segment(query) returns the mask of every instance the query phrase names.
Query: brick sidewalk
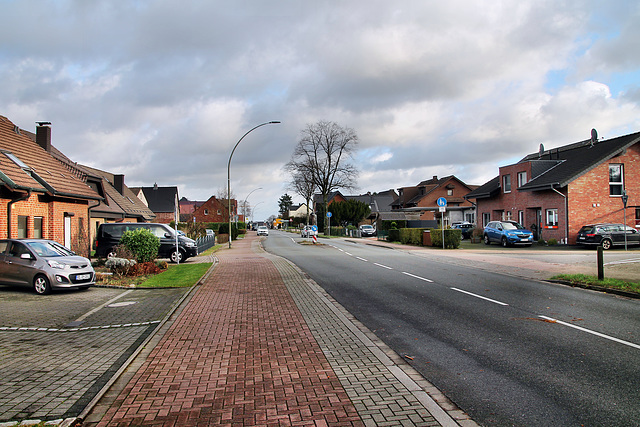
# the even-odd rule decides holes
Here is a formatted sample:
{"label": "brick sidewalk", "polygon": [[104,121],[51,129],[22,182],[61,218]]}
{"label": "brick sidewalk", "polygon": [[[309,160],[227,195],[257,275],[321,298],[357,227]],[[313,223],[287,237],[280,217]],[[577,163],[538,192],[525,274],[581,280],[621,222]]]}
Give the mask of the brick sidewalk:
{"label": "brick sidewalk", "polygon": [[220,262],[185,307],[169,329],[102,418],[97,426],[207,426],[214,425],[245,426],[268,425],[317,426],[414,425],[433,426],[440,425],[426,407],[447,425],[457,425],[449,415],[457,418],[461,425],[475,425],[465,414],[451,408],[448,415],[427,395],[425,382],[419,385],[421,377],[403,371],[347,319],[348,313],[341,312],[317,286],[286,260],[268,255],[259,247],[255,235],[233,243],[233,249],[217,252]]}
{"label": "brick sidewalk", "polygon": [[253,252],[248,239],[235,242],[231,251],[222,251],[219,257],[221,262],[135,376],[99,424],[103,426],[155,425],[178,426],[215,425],[364,425],[303,320],[273,263]]}

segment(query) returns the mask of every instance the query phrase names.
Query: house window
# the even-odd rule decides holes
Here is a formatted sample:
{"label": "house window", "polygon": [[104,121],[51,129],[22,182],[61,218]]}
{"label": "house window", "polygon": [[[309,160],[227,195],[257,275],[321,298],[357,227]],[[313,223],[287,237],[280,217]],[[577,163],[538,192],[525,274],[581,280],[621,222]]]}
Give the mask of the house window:
{"label": "house window", "polygon": [[221,215],[221,211],[219,210],[217,210],[217,215]]}
{"label": "house window", "polygon": [[511,176],[509,175],[504,175],[503,178],[503,192],[506,193],[510,193],[511,191]]}
{"label": "house window", "polygon": [[471,223],[471,224],[475,223],[475,214],[473,213],[465,213],[465,221]]}
{"label": "house window", "polygon": [[208,209],[204,209],[204,215],[208,215],[209,213]]}
{"label": "house window", "polygon": [[622,196],[622,192],[624,187],[623,172],[623,164],[609,164],[609,180],[610,196]]}
{"label": "house window", "polygon": [[522,225],[524,224],[524,211],[520,210],[519,212],[518,210],[518,223]]}
{"label": "house window", "polygon": [[488,213],[483,213],[482,216],[482,222],[484,228],[490,221],[490,214]]}
{"label": "house window", "polygon": [[527,173],[526,171],[524,172],[519,172],[517,176],[518,182],[518,187],[520,187],[524,186],[527,182]]}
{"label": "house window", "polygon": [[43,218],[41,217],[34,217],[33,224],[33,237],[37,239],[39,239],[43,238]]}
{"label": "house window", "polygon": [[26,216],[18,216],[18,238],[27,238],[27,229],[28,217]]}
{"label": "house window", "polygon": [[558,214],[557,209],[547,209],[546,212],[546,225],[549,227],[557,227],[558,223]]}
{"label": "house window", "polygon": [[452,196],[453,194],[453,189],[447,189],[447,194],[448,196]]}
{"label": "house window", "polygon": [[511,221],[512,219],[512,213],[511,211],[507,211],[506,216],[506,221]]}

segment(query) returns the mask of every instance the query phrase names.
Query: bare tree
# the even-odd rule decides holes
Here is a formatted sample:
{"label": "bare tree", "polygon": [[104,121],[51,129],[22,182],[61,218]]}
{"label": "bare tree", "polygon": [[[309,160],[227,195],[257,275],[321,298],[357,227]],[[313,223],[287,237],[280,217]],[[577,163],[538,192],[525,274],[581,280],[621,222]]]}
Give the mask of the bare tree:
{"label": "bare tree", "polygon": [[305,129],[301,131],[301,136],[295,148],[290,161],[285,165],[285,169],[289,171],[293,176],[299,175],[304,179],[314,184],[317,189],[322,194],[323,204],[326,208],[328,196],[331,192],[340,189],[349,190],[355,188],[358,171],[355,165],[350,162],[351,157],[357,146],[358,142],[357,134],[353,129],[339,126],[336,122],[320,121],[314,124],[308,124]]}
{"label": "bare tree", "polygon": [[306,224],[310,224],[310,204],[312,200],[317,188],[315,184],[311,179],[306,177],[302,174],[297,172],[293,172],[292,179],[289,184],[290,188],[305,199],[306,207]]}

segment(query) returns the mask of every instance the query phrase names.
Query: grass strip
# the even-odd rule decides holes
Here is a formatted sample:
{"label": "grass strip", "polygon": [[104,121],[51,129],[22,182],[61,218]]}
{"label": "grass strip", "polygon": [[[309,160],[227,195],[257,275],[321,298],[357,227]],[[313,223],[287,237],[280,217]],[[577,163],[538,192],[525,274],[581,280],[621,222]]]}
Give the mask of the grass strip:
{"label": "grass strip", "polygon": [[197,263],[195,264],[190,264],[170,265],[166,271],[151,277],[136,287],[143,288],[174,288],[194,286],[207,271],[211,267],[212,263]]}
{"label": "grass strip", "polygon": [[598,281],[598,277],[581,274],[561,274],[553,277],[551,279],[564,281],[578,285],[586,285],[605,288],[623,290],[623,291],[640,293],[640,282],[632,282],[620,280],[619,279],[607,278]]}

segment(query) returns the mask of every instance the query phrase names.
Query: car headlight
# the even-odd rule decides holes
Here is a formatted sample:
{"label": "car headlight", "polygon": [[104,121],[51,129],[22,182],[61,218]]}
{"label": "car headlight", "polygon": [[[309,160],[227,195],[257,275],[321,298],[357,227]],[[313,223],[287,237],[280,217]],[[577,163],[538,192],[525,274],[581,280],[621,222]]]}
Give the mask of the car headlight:
{"label": "car headlight", "polygon": [[48,265],[52,268],[61,269],[65,269],[67,266],[67,264],[61,263],[57,261],[53,260],[47,260]]}
{"label": "car headlight", "polygon": [[196,245],[192,242],[185,242],[185,246],[188,247],[193,247]]}

